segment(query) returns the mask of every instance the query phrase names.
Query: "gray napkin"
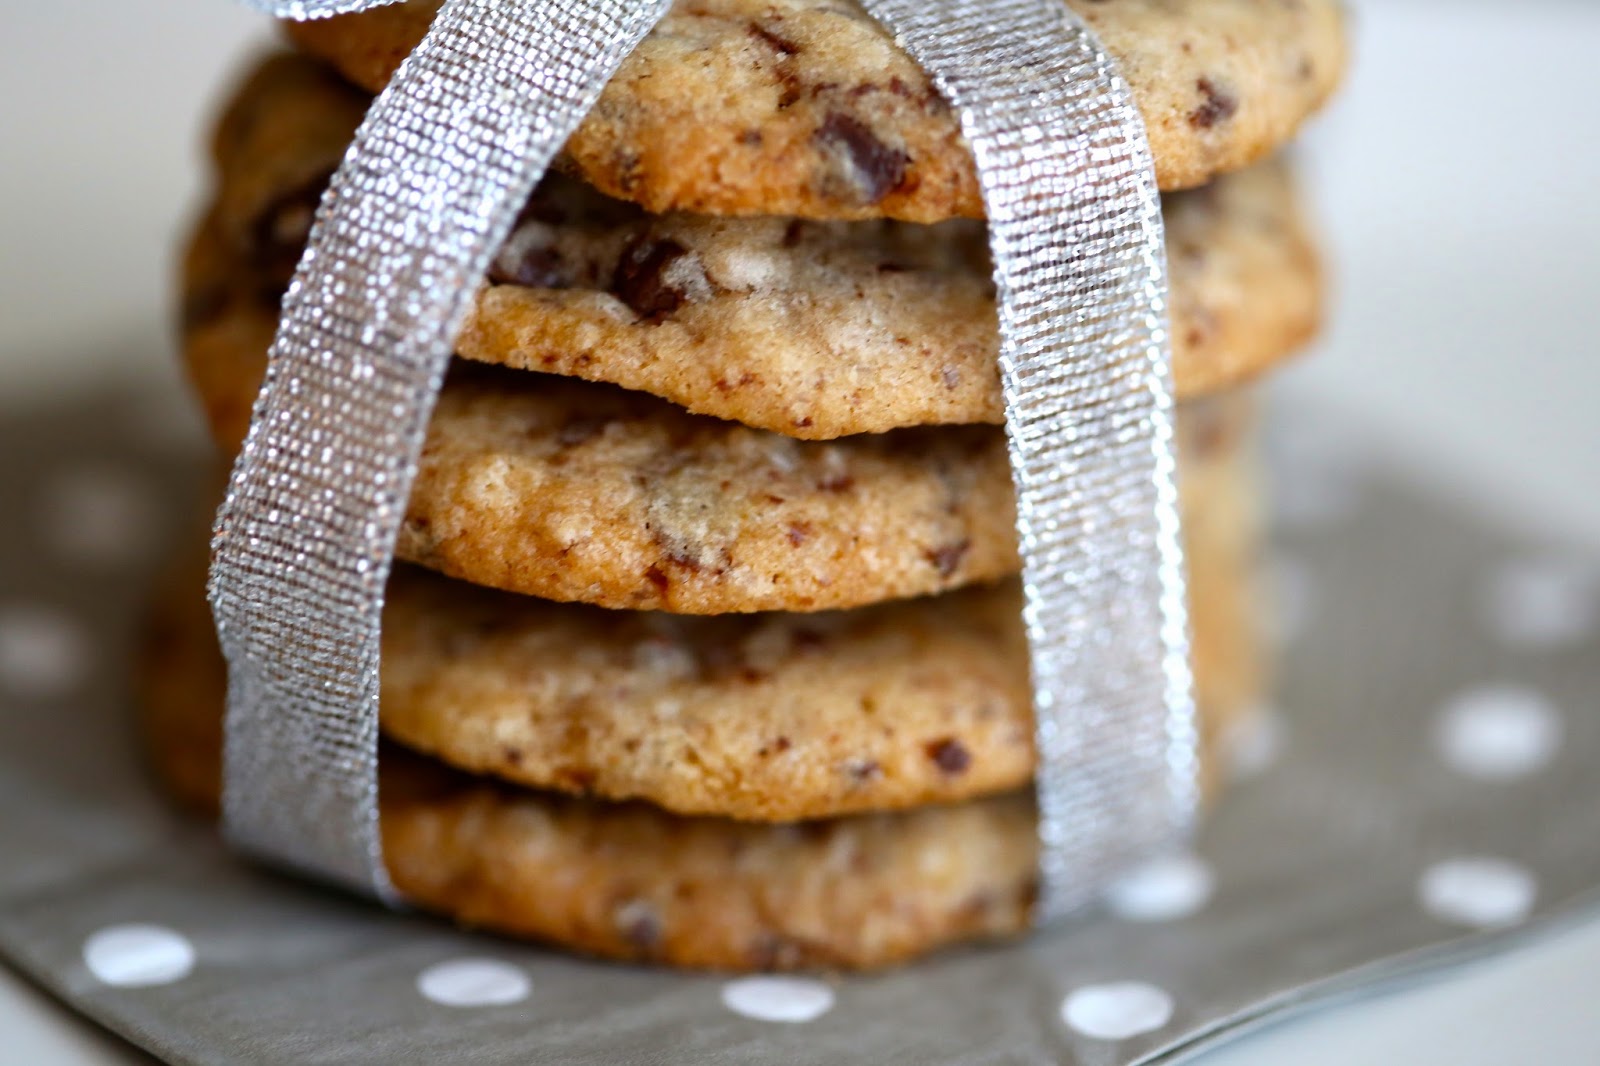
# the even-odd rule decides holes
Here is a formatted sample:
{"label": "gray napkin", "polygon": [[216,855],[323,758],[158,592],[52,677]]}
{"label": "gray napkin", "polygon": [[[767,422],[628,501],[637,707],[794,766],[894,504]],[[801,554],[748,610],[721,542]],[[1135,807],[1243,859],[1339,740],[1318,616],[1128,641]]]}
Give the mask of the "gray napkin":
{"label": "gray napkin", "polygon": [[957,951],[875,978],[733,980],[606,964],[468,934],[418,916],[396,915],[240,864],[221,849],[209,827],[184,822],[152,795],[137,758],[127,694],[128,654],[150,565],[193,507],[201,450],[164,443],[150,397],[121,389],[43,410],[0,412],[0,497],[11,505],[0,534],[0,952],[11,964],[87,1015],[170,1062],[473,1063],[1170,1063],[1284,1011],[1485,951],[1569,912],[1600,886],[1599,777],[1600,571],[1579,551],[1517,539],[1340,447],[1337,429],[1297,411],[1279,443],[1284,511],[1275,582],[1286,603],[1279,707],[1232,746],[1237,780],[1205,827],[1194,855],[1172,856],[1125,882],[1092,915],[1019,944]]}

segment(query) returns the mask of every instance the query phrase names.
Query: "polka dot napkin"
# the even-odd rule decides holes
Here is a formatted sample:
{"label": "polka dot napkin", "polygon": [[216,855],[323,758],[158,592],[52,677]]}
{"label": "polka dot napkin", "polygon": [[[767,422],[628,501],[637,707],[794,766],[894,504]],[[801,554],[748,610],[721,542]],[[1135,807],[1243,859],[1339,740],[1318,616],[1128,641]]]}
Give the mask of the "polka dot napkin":
{"label": "polka dot napkin", "polygon": [[145,576],[195,494],[198,450],[170,443],[172,418],[120,393],[52,411],[0,417],[0,451],[30,462],[0,464],[0,496],[12,504],[0,531],[0,761],[0,955],[77,1008],[158,1055],[186,1063],[682,1062],[939,1064],[976,1061],[1103,1064],[1166,1061],[1352,986],[1474,956],[1593,896],[1600,885],[1600,709],[1600,569],[1591,555],[1520,539],[1354,459],[1328,427],[1301,416],[1280,443],[1280,528],[1271,569],[1284,662],[1277,704],[1226,744],[1234,783],[1192,850],[1158,857],[1114,886],[1091,916],[1020,945],[955,952],[883,976],[714,978],[603,964],[462,933],[419,917],[394,915],[238,864],[206,830],[174,818],[147,789],[131,742],[125,667]]}

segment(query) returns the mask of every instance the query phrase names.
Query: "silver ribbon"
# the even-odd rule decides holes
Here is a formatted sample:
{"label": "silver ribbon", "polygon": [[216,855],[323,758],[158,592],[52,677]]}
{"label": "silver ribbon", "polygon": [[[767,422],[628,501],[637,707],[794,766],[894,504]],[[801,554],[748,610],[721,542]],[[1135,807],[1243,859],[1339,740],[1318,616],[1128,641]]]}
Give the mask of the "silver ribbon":
{"label": "silver ribbon", "polygon": [[[374,105],[329,190],[289,293],[255,417],[217,521],[210,595],[229,671],[224,818],[230,837],[253,854],[392,901],[378,838],[376,769],[379,631],[385,582],[429,415],[469,299],[522,202],[623,59],[664,13],[668,0],[448,0],[429,33]],[[1127,862],[1185,829],[1196,804],[1196,752],[1174,474],[1160,201],[1142,121],[1113,62],[1083,23],[1056,0],[867,0],[866,7],[929,72],[960,115],[986,202],[999,298],[1002,370],[1023,556],[1040,762],[1041,918],[1071,911]],[[380,5],[390,0],[247,0],[282,17],[315,17]]]}
{"label": "silver ribbon", "polygon": [[1072,911],[1132,860],[1187,830],[1198,800],[1197,732],[1191,694],[1185,587],[1175,484],[1166,267],[1160,197],[1143,120],[1116,65],[1083,21],[1059,0],[863,0],[954,106],[974,156],[987,216],[999,305],[1001,374],[1018,515],[1036,720],[1042,921]]}
{"label": "silver ribbon", "polygon": [[[262,391],[216,525],[209,594],[229,672],[223,825],[237,845],[266,859],[393,901],[378,834],[377,779],[379,637],[385,586],[426,428],[468,301],[533,188],[622,61],[666,11],[668,0],[447,0],[429,32],[372,107],[324,198],[306,251],[286,296]],[[277,14],[330,13],[358,4],[265,4]]]}

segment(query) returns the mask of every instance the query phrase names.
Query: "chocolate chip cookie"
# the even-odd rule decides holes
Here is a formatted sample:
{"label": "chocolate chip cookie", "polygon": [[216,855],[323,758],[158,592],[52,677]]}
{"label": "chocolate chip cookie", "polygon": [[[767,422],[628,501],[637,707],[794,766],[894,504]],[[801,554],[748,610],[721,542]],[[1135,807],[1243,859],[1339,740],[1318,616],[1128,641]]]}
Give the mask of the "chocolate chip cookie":
{"label": "chocolate chip cookie", "polygon": [[[567,178],[551,177],[536,193],[493,267],[457,346],[465,358],[615,384],[664,397],[690,410],[805,439],[825,439],[914,425],[999,422],[1003,413],[996,361],[998,335],[985,234],[981,223],[812,222],[778,218],[719,218],[681,213],[655,217]],[[1322,287],[1317,255],[1286,168],[1271,163],[1220,180],[1206,189],[1171,195],[1166,199],[1176,386],[1182,399],[1233,386],[1298,348],[1319,324]],[[219,235],[261,278],[263,289],[288,283],[324,182],[339,162],[367,100],[304,58],[277,55],[256,70],[227,107],[213,144],[219,176],[214,220]]]}
{"label": "chocolate chip cookie", "polygon": [[[887,217],[926,222],[983,214],[973,165],[953,111],[922,72],[853,0],[681,0],[627,60],[565,149],[562,166],[613,197],[635,201],[648,210],[835,218]],[[1070,0],[1120,63],[1145,118],[1162,188],[1190,188],[1255,161],[1286,143],[1337,86],[1345,63],[1343,12],[1338,0]],[[290,37],[307,52],[327,60],[368,91],[378,91],[423,35],[440,5],[438,0],[415,0],[332,19],[286,24]]]}

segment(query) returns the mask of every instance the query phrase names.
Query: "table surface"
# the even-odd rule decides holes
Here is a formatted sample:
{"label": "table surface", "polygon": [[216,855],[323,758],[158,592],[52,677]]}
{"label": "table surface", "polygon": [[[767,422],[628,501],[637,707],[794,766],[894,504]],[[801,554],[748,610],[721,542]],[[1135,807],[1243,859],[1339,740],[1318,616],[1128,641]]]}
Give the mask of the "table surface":
{"label": "table surface", "polygon": [[[1515,5],[1460,0],[1368,0],[1357,6],[1357,67],[1349,90],[1300,151],[1336,258],[1338,305],[1327,339],[1276,386],[1285,394],[1341,412],[1355,433],[1382,443],[1396,463],[1537,535],[1600,545],[1600,493],[1592,491],[1600,450],[1593,414],[1600,373],[1591,338],[1600,335],[1600,117],[1600,5],[1552,0]],[[177,227],[200,193],[200,125],[228,71],[271,38],[259,18],[224,0],[167,0],[157,5],[67,0],[7,12],[8,62],[0,67],[0,202],[8,205],[0,266],[0,395],[43,395],[111,374],[176,381],[166,324]],[[1458,1065],[1590,1060],[1600,1043],[1600,1018],[1589,990],[1600,963],[1600,920],[1590,915],[1501,957],[1286,1021],[1197,1060],[1205,1066],[1450,1063]],[[0,968],[0,1063],[95,1065],[148,1061]]]}

